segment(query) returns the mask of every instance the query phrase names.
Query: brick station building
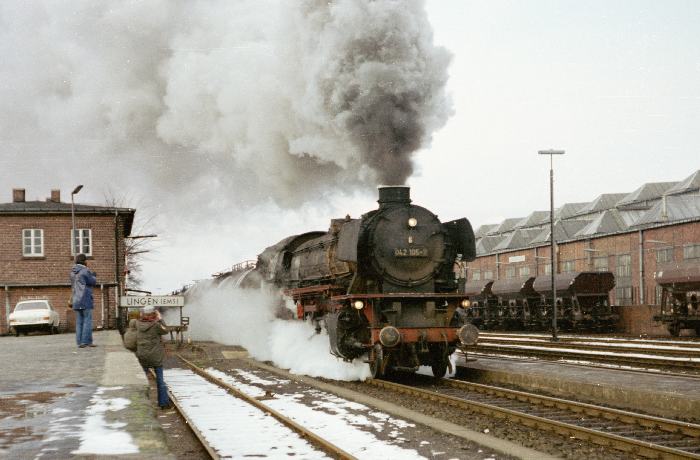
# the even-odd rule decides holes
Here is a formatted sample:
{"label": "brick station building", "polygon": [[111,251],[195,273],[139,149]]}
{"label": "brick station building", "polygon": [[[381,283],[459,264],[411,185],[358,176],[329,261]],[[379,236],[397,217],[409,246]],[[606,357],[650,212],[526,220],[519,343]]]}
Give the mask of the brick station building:
{"label": "brick station building", "polygon": [[124,288],[125,238],[130,235],[135,209],[79,204],[75,204],[76,239],[71,243],[71,203],[61,202],[60,190],[51,190],[51,196],[44,201],[25,201],[25,189],[13,189],[11,203],[0,203],[0,286],[2,298],[0,321],[0,333],[9,333],[8,316],[20,300],[47,299],[59,314],[61,322],[60,329],[66,331],[74,330],[75,318],[73,311],[68,306],[71,290],[69,275],[76,252],[88,255],[88,267],[97,274],[97,286],[93,289],[94,301],[93,324],[95,328],[114,328],[118,297]]}
{"label": "brick station building", "polygon": [[[628,193],[603,193],[590,202],[564,204],[555,210],[554,220],[556,272],[609,271],[615,274],[616,285],[610,295],[612,304],[620,306],[621,320],[620,329],[632,333],[666,333],[665,328],[655,325],[651,319],[654,313],[658,313],[661,291],[654,278],[656,272],[672,266],[700,263],[700,169],[679,182],[647,183]],[[549,211],[535,211],[525,217],[509,218],[497,224],[483,225],[476,230],[477,244],[477,259],[467,264],[467,280],[519,278],[551,274],[550,227]]]}

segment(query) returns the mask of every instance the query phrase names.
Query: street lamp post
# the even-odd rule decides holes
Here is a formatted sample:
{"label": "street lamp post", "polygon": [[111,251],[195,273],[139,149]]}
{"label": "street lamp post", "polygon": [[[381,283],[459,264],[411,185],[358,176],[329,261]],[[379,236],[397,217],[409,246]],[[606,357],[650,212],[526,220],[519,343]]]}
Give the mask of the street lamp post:
{"label": "street lamp post", "polygon": [[553,188],[553,155],[562,155],[566,152],[563,150],[540,150],[537,154],[550,156],[550,231],[551,253],[551,276],[552,298],[552,307],[553,311],[552,322],[552,341],[558,341],[557,330],[557,312],[556,297],[555,274],[555,249],[554,226],[554,211]]}
{"label": "street lamp post", "polygon": [[84,185],[79,185],[71,192],[71,211],[72,223],[71,242],[71,246],[73,249],[74,255],[78,255],[76,254],[77,248],[75,244],[75,232],[76,228],[75,221],[74,199],[74,195],[80,192]]}

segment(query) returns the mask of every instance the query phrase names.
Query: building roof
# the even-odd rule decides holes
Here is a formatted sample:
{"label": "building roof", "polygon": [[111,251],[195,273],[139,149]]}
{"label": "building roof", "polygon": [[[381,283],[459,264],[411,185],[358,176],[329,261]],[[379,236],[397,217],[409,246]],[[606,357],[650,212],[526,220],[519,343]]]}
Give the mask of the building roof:
{"label": "building roof", "polygon": [[[20,201],[22,202],[0,203],[0,215],[35,214],[71,214],[72,210],[72,205],[68,203],[49,201]],[[80,204],[74,204],[75,215],[97,214],[100,215],[113,215],[116,213],[121,214],[126,216],[125,227],[125,235],[129,235],[133,224],[135,209],[115,207]]]}
{"label": "building roof", "polygon": [[653,183],[646,183],[620,200],[616,205],[618,207],[633,205],[639,203],[643,203],[660,198],[665,192],[678,183],[679,182],[657,182]]}
{"label": "building roof", "polygon": [[618,232],[629,227],[624,221],[616,209],[610,209],[604,211],[578,232],[577,232],[575,236],[579,237]]}
{"label": "building roof", "polygon": [[[561,241],[571,239],[581,230],[589,224],[589,220],[559,220],[554,222],[554,228],[555,240]],[[537,244],[549,242],[551,233],[548,225],[536,236],[530,242],[530,244]]]}
{"label": "building roof", "polygon": [[641,216],[635,223],[636,227],[655,224],[686,220],[700,217],[700,195],[670,195],[659,201],[650,209]]}
{"label": "building roof", "polygon": [[496,229],[498,226],[498,224],[484,224],[477,228],[475,232],[475,237],[478,238],[484,236],[491,231]]}
{"label": "building roof", "polygon": [[[631,193],[625,194],[604,193],[589,203],[567,203],[556,209],[554,215],[554,232],[556,241],[567,241],[594,237],[622,232],[635,231],[649,227],[691,221],[700,221],[700,169],[679,183],[657,182],[644,184]],[[547,244],[550,240],[548,213],[544,211],[535,211],[524,218],[509,218],[497,225],[485,226],[481,236],[477,235],[477,255],[482,256],[488,254]],[[534,234],[522,230],[535,230]],[[543,220],[536,224],[538,216]]]}
{"label": "building roof", "polygon": [[602,194],[579,210],[575,215],[584,215],[599,212],[613,208],[617,202],[624,198],[628,194],[622,193],[609,193],[607,194]]}
{"label": "building roof", "polygon": [[502,235],[491,236],[487,235],[478,239],[476,243],[476,252],[480,255],[492,252],[497,245],[506,237]]}
{"label": "building roof", "polygon": [[517,218],[510,218],[506,219],[499,224],[496,228],[492,230],[487,233],[487,235],[504,233],[510,231],[514,229],[516,224],[524,218],[519,217]]}
{"label": "building roof", "polygon": [[571,217],[575,215],[583,208],[589,204],[588,202],[583,202],[579,203],[567,203],[558,208],[554,212],[554,220],[562,219],[566,219]]}
{"label": "building roof", "polygon": [[530,227],[537,226],[549,221],[549,211],[535,211],[531,213],[531,214],[517,222],[514,228],[525,228]]}
{"label": "building roof", "polygon": [[666,191],[666,195],[671,195],[682,194],[700,190],[700,170],[697,170],[692,174]]}
{"label": "building roof", "polygon": [[496,250],[515,249],[524,247],[529,245],[530,241],[541,232],[542,228],[533,228],[529,229],[518,229],[506,237],[497,245],[492,249]]}

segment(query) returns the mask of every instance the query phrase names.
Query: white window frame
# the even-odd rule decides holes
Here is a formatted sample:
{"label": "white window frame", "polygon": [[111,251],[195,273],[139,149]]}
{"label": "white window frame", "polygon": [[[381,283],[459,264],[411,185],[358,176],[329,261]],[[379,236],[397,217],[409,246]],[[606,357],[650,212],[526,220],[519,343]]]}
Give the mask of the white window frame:
{"label": "white window frame", "polygon": [[[44,257],[44,238],[43,229],[31,228],[26,229],[22,229],[22,253],[23,257]],[[37,250],[37,245],[35,245],[35,239],[37,238],[37,234],[40,241],[38,248],[38,253]],[[26,245],[25,238],[29,238],[29,246]],[[29,249],[29,253],[25,252],[28,247]],[[30,232],[28,237],[27,232]]]}
{"label": "white window frame", "polygon": [[684,245],[683,252],[683,259],[686,260],[700,258],[700,243],[693,243]]}
{"label": "white window frame", "polygon": [[[79,252],[76,252],[75,247],[75,236],[71,228],[71,254],[74,256],[78,254],[84,254],[87,256],[92,256],[92,250],[93,246],[92,239],[92,233],[91,229],[87,228],[76,228],[75,230],[78,234]],[[87,236],[89,241],[89,251],[84,252],[83,241],[84,232],[87,232]]]}
{"label": "white window frame", "polygon": [[522,266],[518,268],[518,276],[522,278],[522,277],[529,276],[530,274],[530,267],[528,266]]}

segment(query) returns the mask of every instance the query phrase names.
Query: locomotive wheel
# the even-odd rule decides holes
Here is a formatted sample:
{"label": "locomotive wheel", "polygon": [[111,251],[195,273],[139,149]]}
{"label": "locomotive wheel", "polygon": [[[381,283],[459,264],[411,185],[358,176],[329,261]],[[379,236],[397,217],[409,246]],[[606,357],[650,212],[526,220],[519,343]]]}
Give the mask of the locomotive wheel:
{"label": "locomotive wheel", "polygon": [[440,379],[444,377],[446,373],[448,365],[447,360],[441,357],[439,358],[435,358],[432,363],[431,366],[433,374],[436,379]]}
{"label": "locomotive wheel", "polygon": [[373,359],[370,363],[370,368],[371,378],[378,378],[382,376],[382,372],[381,370],[383,358],[383,350],[381,344],[375,344],[372,351]]}

